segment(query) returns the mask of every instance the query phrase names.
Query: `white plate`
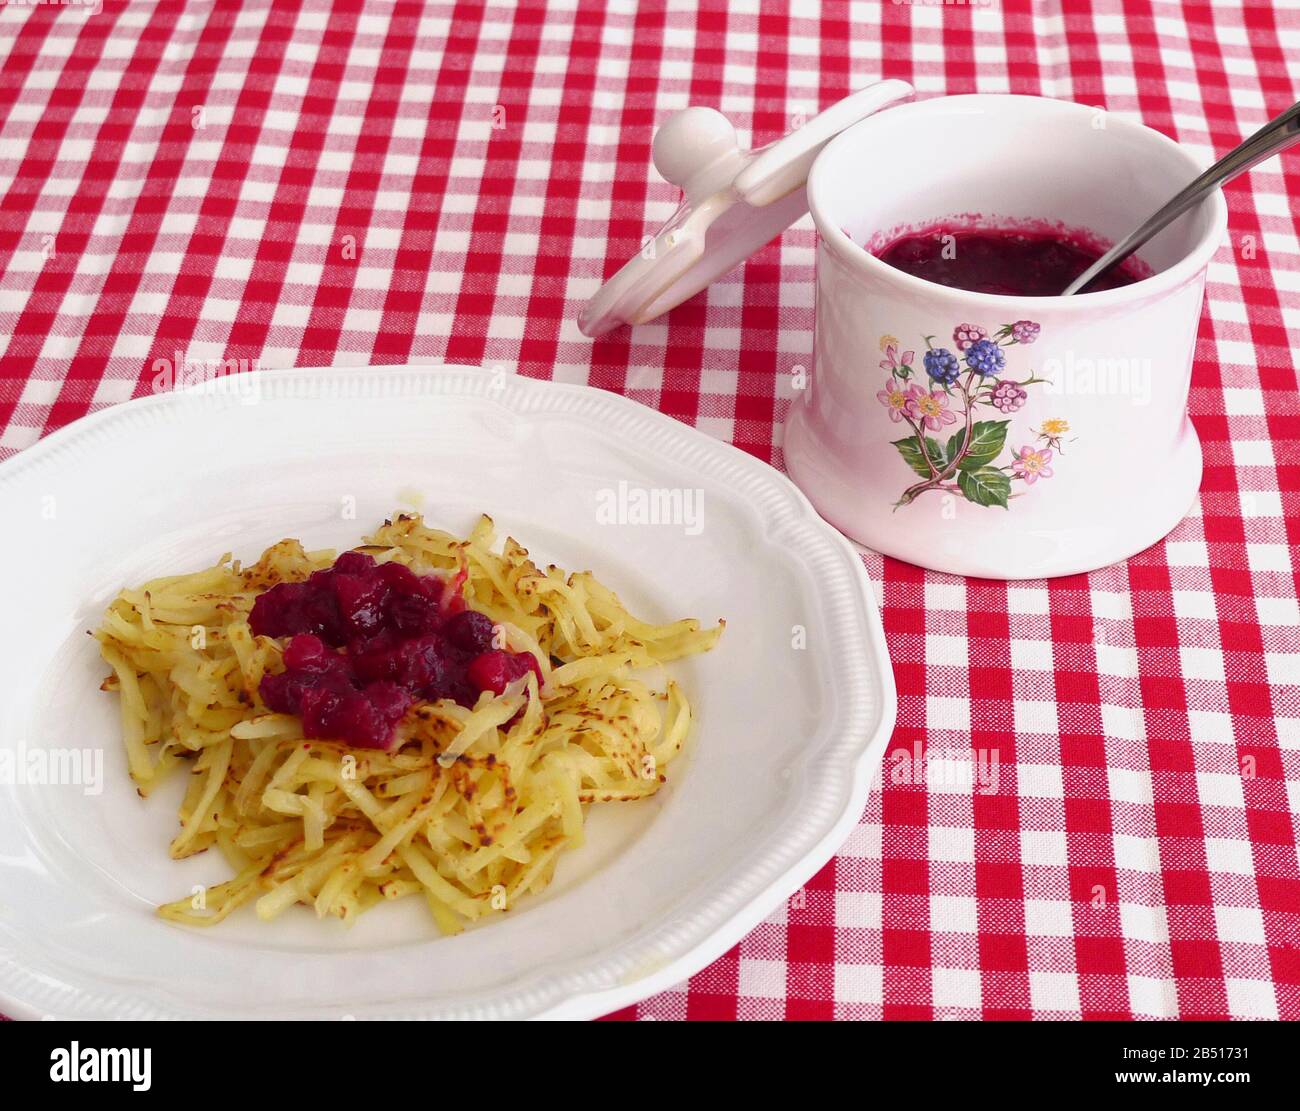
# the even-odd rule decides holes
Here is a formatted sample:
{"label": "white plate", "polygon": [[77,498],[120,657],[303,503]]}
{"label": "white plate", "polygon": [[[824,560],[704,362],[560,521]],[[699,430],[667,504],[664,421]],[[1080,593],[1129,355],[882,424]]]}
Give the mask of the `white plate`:
{"label": "white plate", "polygon": [[[894,718],[895,695],[878,616],[860,559],[777,471],[676,421],[613,394],[466,368],[337,369],[255,374],[218,393],[161,395],[110,408],[56,433],[0,468],[0,517],[8,528],[0,559],[6,632],[0,639],[0,756],[11,750],[0,794],[0,1008],[16,1016],[163,1017],[594,1017],[678,983],[732,946],[826,862],[857,821]],[[350,545],[402,504],[422,509],[432,523],[462,531],[484,510],[542,561],[593,571],[651,618],[727,618],[729,628],[714,653],[672,666],[699,712],[693,739],[665,789],[646,803],[591,808],[589,845],[565,859],[550,890],[484,927],[442,939],[415,898],[373,909],[349,929],[296,909],[265,925],[246,908],[210,931],[174,926],[155,917],[153,906],[225,875],[213,853],[178,863],[167,858],[180,782],[143,802],[129,785],[113,697],[96,690],[104,671],[88,631],[121,585],[205,565],[228,550],[247,560],[284,535],[317,547]],[[684,511],[677,524],[636,523],[634,500],[646,490],[677,490]],[[55,749],[90,751],[83,763],[56,761]],[[101,792],[67,780],[92,778],[102,756]],[[36,783],[42,767],[61,784]]]}

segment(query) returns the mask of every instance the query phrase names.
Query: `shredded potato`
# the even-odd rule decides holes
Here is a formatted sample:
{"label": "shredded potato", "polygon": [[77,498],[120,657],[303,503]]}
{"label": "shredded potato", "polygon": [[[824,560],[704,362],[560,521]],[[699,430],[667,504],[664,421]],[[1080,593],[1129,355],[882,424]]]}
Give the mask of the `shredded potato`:
{"label": "shredded potato", "polygon": [[[301,581],[334,562],[334,551],[305,551],[297,540],[283,539],[247,568],[227,555],[206,571],[157,579],[117,596],[96,635],[111,673],[102,688],[118,693],[130,773],[143,797],[179,767],[191,772],[170,854],[178,860],[216,846],[234,874],[227,882],[158,908],[163,918],[192,925],[213,925],[247,902],[266,920],[299,903],[347,922],[380,901],[421,894],[439,930],[449,934],[548,885],[562,851],[581,844],[587,804],[647,798],[664,782],[663,768],[680,752],[691,723],[691,708],[675,682],[663,678],[660,664],[711,649],[724,629],[685,619],[657,627],[637,619],[590,574],[538,568],[513,538],[496,553],[492,521],[482,516],[467,541],[425,526],[419,516],[402,515],[382,526],[359,551],[461,584],[465,601],[498,624],[511,651],[535,655],[545,682],[530,673],[497,696],[485,691],[471,710],[448,700],[416,703],[402,720],[388,752],[304,737],[297,716],[268,712],[258,693],[262,675],[282,670],[282,640],[253,636],[247,620],[257,595],[278,583]],[[661,682],[661,690],[632,673],[647,669]]]}

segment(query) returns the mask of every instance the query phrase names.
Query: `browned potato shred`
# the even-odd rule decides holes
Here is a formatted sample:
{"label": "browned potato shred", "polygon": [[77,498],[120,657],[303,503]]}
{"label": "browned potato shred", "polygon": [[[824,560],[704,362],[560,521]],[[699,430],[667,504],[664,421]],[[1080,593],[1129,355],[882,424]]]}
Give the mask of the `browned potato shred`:
{"label": "browned potato shred", "polygon": [[[427,527],[417,515],[400,515],[365,539],[363,549],[380,561],[397,560],[421,574],[466,571],[465,600],[504,628],[509,649],[536,655],[546,679],[496,696],[486,691],[471,711],[449,700],[416,704],[401,723],[391,752],[303,738],[298,717],[268,712],[257,693],[264,672],[281,670],[279,642],[251,634],[247,619],[257,594],[282,581],[299,581],[334,562],[334,551],[305,551],[297,540],[283,539],[245,569],[227,555],[208,570],[163,578],[120,592],[96,634],[111,672],[102,689],[118,695],[131,774],[142,797],[180,766],[191,772],[170,854],[177,860],[216,846],[234,875],[216,887],[158,908],[164,918],[192,925],[213,924],[251,900],[264,920],[299,902],[349,922],[379,901],[421,894],[443,933],[513,905],[517,896],[546,887],[562,850],[581,844],[587,803],[644,799],[659,790],[663,769],[680,751],[691,725],[691,708],[675,682],[662,679],[662,663],[711,649],[724,626],[703,629],[693,618],[656,626],[638,620],[590,574],[537,568],[521,545],[509,537],[497,554],[492,521],[484,515],[467,540]],[[660,686],[633,675],[650,668]]]}

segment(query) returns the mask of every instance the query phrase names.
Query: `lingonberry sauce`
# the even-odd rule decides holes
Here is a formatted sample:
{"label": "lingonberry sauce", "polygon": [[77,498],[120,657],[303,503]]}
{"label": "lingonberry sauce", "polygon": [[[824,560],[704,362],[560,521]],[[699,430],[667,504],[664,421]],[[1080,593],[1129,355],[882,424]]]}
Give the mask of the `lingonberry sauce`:
{"label": "lingonberry sauce", "polygon": [[[1053,235],[986,228],[949,229],[941,227],[897,238],[876,254],[882,261],[909,274],[945,286],[975,292],[1019,296],[1057,296],[1104,253],[1083,244]],[[1140,276],[1126,261],[1089,284],[1088,292],[1122,287],[1140,280]]]}
{"label": "lingonberry sauce", "polygon": [[457,586],[432,575],[420,576],[398,563],[379,564],[365,553],[345,552],[330,568],[315,572],[304,582],[279,584],[257,597],[249,619],[254,635],[290,638],[283,651],[284,672],[264,675],[258,690],[269,710],[300,716],[305,737],[339,740],[356,747],[387,749],[392,745],[397,724],[413,703],[447,698],[470,708],[484,689],[500,694],[510,682],[534,671],[542,679],[536,659],[529,653],[517,654],[494,647],[494,625],[489,617],[466,606]]}

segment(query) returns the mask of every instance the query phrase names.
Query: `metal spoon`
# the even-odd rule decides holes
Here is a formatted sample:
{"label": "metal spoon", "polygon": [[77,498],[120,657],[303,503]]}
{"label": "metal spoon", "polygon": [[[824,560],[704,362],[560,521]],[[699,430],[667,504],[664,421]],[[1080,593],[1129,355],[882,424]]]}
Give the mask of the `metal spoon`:
{"label": "metal spoon", "polygon": [[1300,101],[1264,126],[1248,139],[1201,174],[1132,232],[1103,255],[1064,289],[1061,296],[1075,295],[1097,277],[1121,262],[1175,219],[1199,202],[1204,196],[1274,154],[1300,140]]}

